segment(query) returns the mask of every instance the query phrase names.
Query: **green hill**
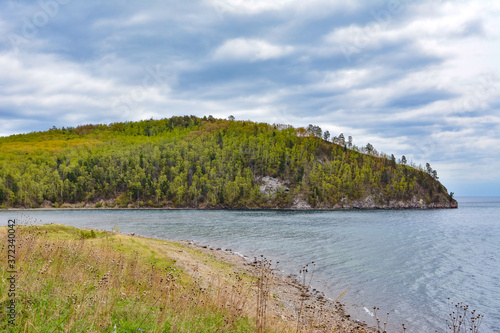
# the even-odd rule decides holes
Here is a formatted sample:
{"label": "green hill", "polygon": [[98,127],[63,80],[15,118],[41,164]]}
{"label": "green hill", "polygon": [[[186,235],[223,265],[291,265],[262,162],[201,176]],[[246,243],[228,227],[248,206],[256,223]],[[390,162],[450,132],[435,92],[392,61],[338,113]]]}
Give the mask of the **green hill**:
{"label": "green hill", "polygon": [[257,208],[373,209],[378,208],[456,208],[457,203],[438,180],[434,170],[397,163],[395,158],[379,154],[371,145],[361,148],[349,144],[342,136],[330,142],[317,125],[302,128],[245,121],[235,121],[186,116],[167,119],[97,125],[86,125],[75,128],[64,128],[0,138],[0,205],[5,208],[62,207],[146,207],[183,208],[232,208],[236,209]]}

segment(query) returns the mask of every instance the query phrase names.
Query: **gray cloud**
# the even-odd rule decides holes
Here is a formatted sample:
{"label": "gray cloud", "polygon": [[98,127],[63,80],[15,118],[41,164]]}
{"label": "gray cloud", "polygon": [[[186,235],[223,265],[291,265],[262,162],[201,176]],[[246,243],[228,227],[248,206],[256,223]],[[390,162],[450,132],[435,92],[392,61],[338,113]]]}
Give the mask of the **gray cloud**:
{"label": "gray cloud", "polygon": [[[490,194],[499,194],[500,175],[493,171],[499,168],[500,144],[500,76],[497,69],[499,29],[496,20],[500,12],[498,1],[402,1],[396,9],[391,1],[353,2],[314,0],[306,3],[298,0],[267,1],[251,0],[152,1],[145,3],[130,1],[102,1],[46,0],[43,4],[24,1],[4,1],[0,6],[0,135],[48,129],[52,126],[73,126],[83,123],[104,123],[192,114],[225,117],[232,113],[239,119],[287,123],[297,126],[317,124],[337,135],[341,132],[353,136],[357,145],[374,144],[377,149],[400,156],[404,154],[418,164],[429,161],[440,172],[441,180],[458,194],[467,194],[468,185],[477,193],[481,187]],[[485,175],[497,186],[493,188],[477,184],[486,184]]]}

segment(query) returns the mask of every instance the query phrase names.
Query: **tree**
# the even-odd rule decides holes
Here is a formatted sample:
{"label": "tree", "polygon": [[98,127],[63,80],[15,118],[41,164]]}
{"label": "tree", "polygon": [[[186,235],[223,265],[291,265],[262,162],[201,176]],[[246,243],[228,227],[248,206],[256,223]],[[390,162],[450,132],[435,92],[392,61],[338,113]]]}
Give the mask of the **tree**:
{"label": "tree", "polygon": [[365,148],[366,150],[370,155],[373,152],[374,148],[372,144],[368,143],[367,144]]}
{"label": "tree", "polygon": [[[45,199],[61,205],[66,202],[94,202],[113,199],[120,206],[148,204],[171,205],[179,207],[197,206],[239,208],[287,206],[299,192],[305,201],[317,206],[330,207],[344,199],[348,201],[361,199],[370,193],[380,193],[388,200],[408,198],[413,194],[436,188],[441,193],[436,173],[431,169],[431,178],[425,176],[425,169],[399,168],[394,165],[393,155],[378,157],[375,149],[370,143],[361,149],[352,145],[351,135],[343,149],[329,149],[320,143],[322,138],[332,140],[329,131],[322,133],[319,126],[311,125],[307,128],[289,128],[260,123],[237,121],[231,122],[221,119],[184,116],[165,119],[104,125],[80,126],[74,131],[42,132],[0,139],[1,146],[15,142],[18,150],[0,149],[0,202],[7,207],[23,205],[27,208],[40,205]],[[267,176],[276,177],[286,184],[278,196],[263,196],[260,190],[260,179]],[[343,144],[345,137],[341,133],[334,143]],[[98,145],[88,144],[89,140],[101,140]],[[95,130],[104,135],[96,139]],[[404,156],[400,163],[407,163]],[[74,138],[79,140],[68,145]],[[442,194],[437,200],[444,199]]]}
{"label": "tree", "polygon": [[318,126],[310,124],[309,124],[307,128],[307,131],[310,136],[313,136],[321,138],[322,136],[322,129]]}
{"label": "tree", "polygon": [[339,144],[343,146],[345,145],[345,138],[343,133],[341,133],[338,138]]}
{"label": "tree", "polygon": [[401,160],[401,164],[404,165],[408,164],[407,163],[407,160],[405,156],[403,155]]}
{"label": "tree", "polygon": [[322,134],[322,130],[319,126],[315,126],[314,129],[315,136],[321,138]]}
{"label": "tree", "polygon": [[432,175],[432,171],[433,171],[429,163],[427,161],[426,166],[426,172],[430,175]]}
{"label": "tree", "polygon": [[329,141],[330,137],[330,134],[328,130],[326,131],[325,131],[323,135],[323,139],[326,141]]}
{"label": "tree", "polygon": [[235,119],[236,118],[232,115],[231,114],[228,118],[229,121],[234,121]]}
{"label": "tree", "polygon": [[438,179],[440,178],[437,176],[437,172],[438,171],[434,170],[433,169],[432,174],[433,179],[437,180]]}

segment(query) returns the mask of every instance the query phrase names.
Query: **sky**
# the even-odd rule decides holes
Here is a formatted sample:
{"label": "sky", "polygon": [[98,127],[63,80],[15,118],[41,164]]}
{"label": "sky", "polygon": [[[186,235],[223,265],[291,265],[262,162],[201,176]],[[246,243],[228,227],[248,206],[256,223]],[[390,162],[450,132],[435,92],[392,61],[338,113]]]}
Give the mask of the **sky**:
{"label": "sky", "polygon": [[351,136],[358,147],[370,143],[379,151],[423,165],[428,162],[437,171],[442,183],[457,196],[500,194],[500,0],[373,0],[367,1],[349,0],[192,0],[188,1],[74,0],[4,1],[0,1],[0,136],[92,123],[107,123],[186,115],[226,117],[232,115],[237,119],[305,127],[311,123],[335,135]]}

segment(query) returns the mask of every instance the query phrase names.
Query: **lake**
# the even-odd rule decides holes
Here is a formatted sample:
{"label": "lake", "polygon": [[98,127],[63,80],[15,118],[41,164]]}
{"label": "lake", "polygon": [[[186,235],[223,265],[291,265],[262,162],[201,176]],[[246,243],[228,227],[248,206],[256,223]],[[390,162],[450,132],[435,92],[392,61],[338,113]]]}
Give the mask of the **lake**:
{"label": "lake", "polygon": [[115,225],[123,233],[133,232],[143,236],[176,240],[192,240],[199,244],[231,249],[252,258],[261,254],[274,261],[280,261],[279,267],[286,274],[297,274],[302,266],[313,261],[316,263],[312,285],[331,298],[350,288],[342,300],[351,316],[374,326],[375,322],[369,311],[376,305],[381,313],[390,312],[389,324],[400,331],[402,322],[408,328],[407,332],[445,332],[449,298],[466,303],[486,316],[479,332],[500,332],[500,249],[500,197],[463,197],[458,199],[460,209],[446,210],[305,211],[149,210],[52,210],[0,211],[0,218],[6,225],[8,218],[30,218],[33,223],[59,223],[80,227],[111,230]]}

